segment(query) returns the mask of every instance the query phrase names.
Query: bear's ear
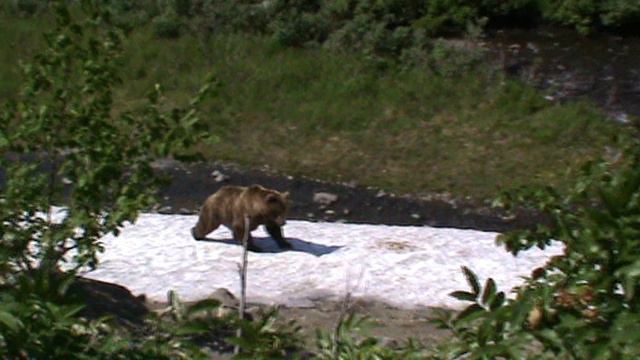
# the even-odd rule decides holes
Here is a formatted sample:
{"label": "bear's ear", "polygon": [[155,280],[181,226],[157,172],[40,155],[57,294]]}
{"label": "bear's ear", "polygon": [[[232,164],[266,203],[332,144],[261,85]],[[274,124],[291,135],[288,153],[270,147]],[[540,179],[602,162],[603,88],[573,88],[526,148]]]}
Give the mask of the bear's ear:
{"label": "bear's ear", "polygon": [[273,193],[269,193],[268,195],[267,193],[266,199],[267,203],[276,202],[280,202],[280,195]]}

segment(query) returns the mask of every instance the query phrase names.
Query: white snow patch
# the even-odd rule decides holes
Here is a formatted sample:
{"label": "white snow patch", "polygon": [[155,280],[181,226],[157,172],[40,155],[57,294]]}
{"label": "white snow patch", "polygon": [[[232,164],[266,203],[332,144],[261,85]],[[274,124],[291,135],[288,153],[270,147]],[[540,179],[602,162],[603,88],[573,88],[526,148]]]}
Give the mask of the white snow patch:
{"label": "white snow patch", "polygon": [[[315,299],[340,299],[348,290],[356,297],[371,297],[399,307],[410,308],[425,306],[460,308],[467,304],[447,296],[452,291],[469,289],[460,268],[464,264],[474,271],[483,282],[486,277],[494,277],[500,290],[507,290],[522,283],[520,276],[528,276],[533,269],[544,264],[548,258],[561,252],[561,245],[555,244],[544,251],[533,249],[514,257],[494,244],[498,233],[444,228],[324,223],[289,221],[284,228],[285,235],[293,245],[293,250],[279,251],[277,245],[261,228],[253,232],[254,241],[264,252],[249,252],[247,297],[250,302],[295,306],[306,305]],[[232,241],[231,231],[221,227],[208,236],[209,240],[194,241],[189,232],[197,220],[197,216],[142,214],[136,223],[125,227],[119,237],[107,236],[102,239],[106,250],[101,254],[99,268],[84,275],[89,278],[116,283],[128,287],[135,295],[144,294],[152,301],[165,301],[168,290],[175,289],[182,299],[189,301],[205,298],[217,288],[225,287],[237,296],[239,292],[238,266],[243,248]]]}

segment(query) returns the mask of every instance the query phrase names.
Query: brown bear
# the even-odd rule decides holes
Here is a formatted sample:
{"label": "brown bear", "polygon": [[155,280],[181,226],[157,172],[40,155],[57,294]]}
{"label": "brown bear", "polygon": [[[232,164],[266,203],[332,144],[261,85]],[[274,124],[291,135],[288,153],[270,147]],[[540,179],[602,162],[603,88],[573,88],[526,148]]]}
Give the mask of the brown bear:
{"label": "brown bear", "polygon": [[[235,186],[224,186],[215,193],[207,198],[200,211],[196,226],[192,228],[192,236],[197,240],[202,240],[211,232],[221,225],[225,225],[232,230],[234,239],[241,243],[245,232],[249,232],[248,236],[249,240],[248,245],[249,249],[256,250],[250,232],[254,230],[261,224],[265,226],[267,232],[277,243],[280,248],[291,248],[291,244],[284,239],[281,228],[285,223],[289,202],[289,192],[282,193],[275,190],[267,189],[259,185],[253,185],[249,187]],[[245,229],[244,217],[249,216],[249,229]]]}

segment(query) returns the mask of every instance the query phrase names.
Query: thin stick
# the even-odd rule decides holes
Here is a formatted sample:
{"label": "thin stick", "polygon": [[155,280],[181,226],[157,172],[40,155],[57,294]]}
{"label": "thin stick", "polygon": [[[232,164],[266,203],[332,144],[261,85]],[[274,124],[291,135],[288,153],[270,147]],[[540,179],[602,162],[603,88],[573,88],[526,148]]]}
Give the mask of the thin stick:
{"label": "thin stick", "polygon": [[[246,294],[246,279],[248,260],[248,245],[250,232],[249,223],[249,218],[245,215],[244,222],[244,232],[242,240],[243,252],[242,259],[242,263],[238,265],[238,269],[240,277],[241,294],[240,298],[239,311],[239,316],[241,320],[245,320]],[[242,338],[242,327],[240,326],[237,330],[236,334],[237,338]],[[239,345],[235,345],[234,350],[235,355],[239,354],[240,350]]]}
{"label": "thin stick", "polygon": [[332,335],[332,351],[333,357],[337,359],[339,345],[338,343],[340,338],[342,325],[344,320],[351,310],[351,298],[352,296],[350,291],[347,292],[343,300],[341,310],[337,319],[334,327],[334,331]]}
{"label": "thin stick", "polygon": [[[342,328],[343,323],[346,317],[351,315],[352,311],[352,294],[351,279],[350,272],[348,272],[345,287],[345,295],[343,299],[341,310],[336,321],[333,331],[332,338],[332,353],[334,358],[338,358],[339,342],[341,334]],[[364,267],[362,267],[356,284],[352,289],[358,288],[363,279],[364,273]]]}

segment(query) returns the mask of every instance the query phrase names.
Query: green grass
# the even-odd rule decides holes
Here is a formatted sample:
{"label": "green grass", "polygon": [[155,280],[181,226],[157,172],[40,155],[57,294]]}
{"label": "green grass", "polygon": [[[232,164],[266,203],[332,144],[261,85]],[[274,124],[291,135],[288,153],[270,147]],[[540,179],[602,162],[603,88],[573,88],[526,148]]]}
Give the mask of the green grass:
{"label": "green grass", "polygon": [[[117,92],[119,108],[133,107],[157,81],[166,89],[166,97],[177,103],[184,101],[194,92],[209,71],[213,70],[222,84],[216,98],[206,105],[212,131],[220,136],[219,144],[201,148],[209,158],[251,166],[267,165],[285,173],[310,176],[327,180],[355,181],[400,193],[448,192],[456,196],[469,196],[479,199],[492,197],[503,189],[530,184],[552,184],[561,186],[571,180],[571,171],[583,162],[600,154],[620,127],[605,119],[592,105],[585,103],[554,105],[544,100],[541,93],[521,83],[480,68],[457,75],[440,75],[422,67],[400,71],[376,69],[356,55],[322,50],[278,47],[269,39],[252,36],[222,34],[205,41],[187,35],[175,40],[154,39],[150,28],[131,32],[124,67],[125,83]],[[13,73],[6,71],[18,62],[4,40],[0,45],[3,82],[0,96],[6,98],[14,89]],[[3,36],[16,38],[37,27],[32,20],[18,20]]]}
{"label": "green grass", "polygon": [[12,98],[20,88],[20,77],[19,60],[25,60],[35,54],[35,50],[43,43],[43,37],[41,32],[42,28],[47,26],[48,20],[42,18],[37,21],[21,19],[16,17],[0,16],[0,99]]}

